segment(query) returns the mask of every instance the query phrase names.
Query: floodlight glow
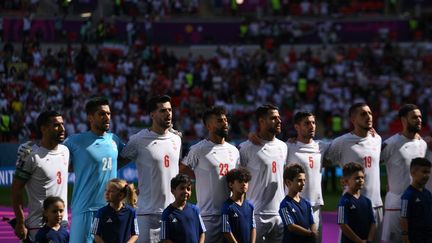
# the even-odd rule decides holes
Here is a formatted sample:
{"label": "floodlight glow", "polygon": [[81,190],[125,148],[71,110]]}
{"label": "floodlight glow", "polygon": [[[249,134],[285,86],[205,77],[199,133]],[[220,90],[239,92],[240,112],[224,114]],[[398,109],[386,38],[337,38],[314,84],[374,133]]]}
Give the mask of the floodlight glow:
{"label": "floodlight glow", "polygon": [[236,3],[239,4],[239,5],[244,3],[244,0],[236,0]]}
{"label": "floodlight glow", "polygon": [[81,13],[81,15],[79,15],[83,18],[86,18],[91,17],[92,13],[90,12],[84,12],[86,13]]}

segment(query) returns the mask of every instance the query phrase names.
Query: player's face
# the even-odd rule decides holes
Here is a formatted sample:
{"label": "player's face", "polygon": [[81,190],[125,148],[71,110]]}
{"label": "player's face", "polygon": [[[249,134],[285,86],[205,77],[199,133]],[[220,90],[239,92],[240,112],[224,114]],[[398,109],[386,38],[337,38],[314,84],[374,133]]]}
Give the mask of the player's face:
{"label": "player's face", "polygon": [[420,186],[425,186],[428,181],[430,176],[431,170],[432,169],[424,166],[421,167],[415,168],[411,171],[411,174],[413,182]]}
{"label": "player's face", "polygon": [[410,111],[405,118],[402,119],[406,119],[407,130],[410,132],[415,133],[416,133],[420,131],[422,127],[422,116],[420,110],[416,109],[412,111]]}
{"label": "player's face", "polygon": [[314,138],[316,130],[315,116],[308,116],[301,120],[299,124],[295,124],[294,126],[297,132],[298,136],[299,136],[305,139],[310,139]]}
{"label": "player's face", "polygon": [[281,131],[281,121],[280,116],[278,110],[270,110],[269,112],[268,110],[268,115],[260,119],[261,121],[260,125],[261,124],[263,128],[264,129],[268,132],[272,134],[279,134]]}
{"label": "player's face", "polygon": [[351,120],[354,126],[360,128],[364,130],[369,130],[371,129],[373,125],[373,121],[372,112],[369,106],[361,106],[363,107],[358,107],[352,116]]}
{"label": "player's face", "polygon": [[365,176],[363,171],[358,171],[354,173],[351,176],[346,179],[346,187],[347,185],[350,191],[355,191],[359,190],[364,187]]}
{"label": "player's face", "polygon": [[289,190],[293,190],[294,191],[299,192],[303,191],[303,189],[305,185],[306,180],[305,173],[299,173],[299,174],[293,181],[287,180],[287,185]]}
{"label": "player's face", "polygon": [[112,184],[108,184],[105,190],[105,198],[107,202],[118,202],[122,200],[123,199],[123,195],[119,189],[113,185]]}
{"label": "player's face", "polygon": [[61,116],[56,116],[51,118],[51,122],[47,125],[42,127],[41,129],[43,136],[47,136],[50,140],[55,141],[59,143],[63,142],[65,138],[65,131],[63,119]]}
{"label": "player's face", "polygon": [[234,182],[232,183],[230,183],[230,187],[233,193],[239,193],[243,194],[247,192],[248,190],[248,182],[238,180],[234,180]]}
{"label": "player's face", "polygon": [[185,183],[182,183],[176,187],[172,192],[174,196],[176,201],[181,202],[185,202],[190,198],[192,190],[191,187],[192,186]]}
{"label": "player's face", "polygon": [[151,112],[152,122],[157,126],[163,129],[167,129],[171,127],[172,127],[172,110],[171,103],[169,102],[165,102],[163,103],[159,103],[157,104],[157,108],[155,111]]}
{"label": "player's face", "polygon": [[226,115],[222,114],[220,115],[213,115],[208,119],[207,124],[207,128],[210,134],[214,134],[220,137],[225,138],[228,136],[228,121]]}
{"label": "player's face", "polygon": [[60,201],[57,201],[49,206],[47,210],[44,211],[44,215],[46,218],[48,223],[52,225],[56,225],[60,224],[63,218],[65,208],[64,204]]}
{"label": "player's face", "polygon": [[92,114],[89,115],[89,120],[91,127],[97,131],[104,132],[108,131],[110,127],[110,120],[111,116],[110,107],[107,105],[102,105],[100,106],[99,106],[97,111]]}

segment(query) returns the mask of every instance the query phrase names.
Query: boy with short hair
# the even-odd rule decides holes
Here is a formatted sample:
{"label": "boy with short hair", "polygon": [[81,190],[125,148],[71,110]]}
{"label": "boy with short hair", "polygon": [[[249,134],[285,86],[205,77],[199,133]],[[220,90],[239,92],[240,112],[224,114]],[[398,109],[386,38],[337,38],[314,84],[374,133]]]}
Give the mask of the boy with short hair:
{"label": "boy with short hair", "polygon": [[424,158],[414,158],[410,165],[410,172],[412,179],[411,183],[402,195],[401,200],[402,200],[401,207],[401,216],[400,221],[402,233],[402,240],[404,243],[411,242],[431,242],[432,236],[432,195],[430,191],[425,188],[426,183],[428,182],[431,171],[431,162]]}
{"label": "boy with short hair", "polygon": [[288,189],[288,194],[281,203],[279,213],[282,219],[284,226],[284,234],[283,241],[284,243],[293,242],[315,242],[318,236],[317,225],[314,223],[311,204],[300,196],[300,193],[303,189],[306,181],[304,168],[298,164],[293,164],[287,167],[286,167],[283,174],[284,182]]}
{"label": "boy with short hair", "polygon": [[191,191],[192,183],[190,177],[184,174],[179,174],[171,179],[171,191],[174,196],[175,201],[172,203],[163,211],[161,221],[161,229],[160,238],[163,243],[181,242],[190,243],[204,243],[206,229],[200,215],[198,207],[193,204],[187,202],[191,195]]}
{"label": "boy with short hair", "polygon": [[371,242],[374,238],[376,227],[375,219],[374,218],[371,200],[361,194],[360,190],[364,185],[365,178],[364,169],[360,163],[350,162],[343,166],[343,182],[346,187],[346,191],[341,198],[338,205],[338,223],[342,232],[341,243],[362,242]]}
{"label": "boy with short hair", "polygon": [[227,173],[226,178],[229,190],[231,191],[232,196],[225,201],[222,208],[222,231],[224,235],[224,242],[252,243],[256,243],[256,225],[254,217],[254,206],[249,200],[245,200],[245,196],[248,189],[248,183],[251,179],[251,174],[246,168],[239,168],[231,170]]}

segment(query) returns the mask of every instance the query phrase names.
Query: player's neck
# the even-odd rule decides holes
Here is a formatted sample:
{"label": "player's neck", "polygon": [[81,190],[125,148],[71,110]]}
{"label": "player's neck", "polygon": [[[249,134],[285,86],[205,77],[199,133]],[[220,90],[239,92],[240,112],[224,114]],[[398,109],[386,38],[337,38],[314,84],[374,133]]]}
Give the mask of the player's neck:
{"label": "player's neck", "polygon": [[412,181],[411,186],[420,191],[423,191],[424,185],[418,183],[414,181]]}
{"label": "player's neck", "polygon": [[263,140],[270,141],[274,140],[276,136],[274,135],[276,134],[265,131],[262,129],[258,132],[258,137]]}
{"label": "player's neck", "polygon": [[183,200],[180,201],[176,200],[171,204],[171,205],[176,208],[182,210],[183,210],[186,205],[187,201]]}
{"label": "player's neck", "polygon": [[359,190],[354,189],[352,190],[348,188],[348,191],[347,192],[353,196],[358,199],[360,197],[361,193],[361,191]]}
{"label": "player's neck", "polygon": [[225,138],[217,135],[215,134],[209,134],[209,136],[208,140],[209,140],[214,143],[217,144],[223,144],[225,142]]}
{"label": "player's neck", "polygon": [[405,137],[409,139],[414,139],[418,137],[418,133],[414,132],[415,133],[411,132],[410,132],[405,129],[404,129],[401,134]]}
{"label": "player's neck", "polygon": [[232,200],[237,204],[241,206],[243,203],[245,199],[245,193],[237,192],[232,192],[232,196],[230,197],[231,199]]}
{"label": "player's neck", "polygon": [[115,211],[119,211],[124,205],[123,202],[119,201],[121,202],[111,202],[109,203],[110,207],[113,207],[111,208],[115,209]]}
{"label": "player's neck", "polygon": [[359,127],[355,127],[353,131],[352,132],[353,134],[364,138],[368,136],[369,130],[365,130],[365,129]]}
{"label": "player's neck", "polygon": [[60,229],[61,225],[59,223],[55,222],[53,223],[47,222],[46,225],[51,228],[57,231]]}
{"label": "player's neck", "polygon": [[312,143],[313,139],[312,138],[297,136],[297,141],[298,141],[304,144],[308,144]]}
{"label": "player's neck", "polygon": [[42,139],[40,141],[40,145],[48,150],[52,150],[57,149],[58,145],[58,142],[56,141],[51,140],[48,138],[42,137]]}
{"label": "player's neck", "polygon": [[150,131],[154,132],[160,135],[163,135],[167,133],[169,129],[170,128],[163,128],[159,126],[155,125],[155,124],[154,122],[150,128]]}
{"label": "player's neck", "polygon": [[300,193],[293,190],[289,190],[288,195],[290,197],[296,201],[297,202],[299,202],[301,198],[300,195]]}
{"label": "player's neck", "polygon": [[97,129],[95,128],[91,128],[91,132],[92,132],[98,136],[104,136],[106,132],[107,131]]}

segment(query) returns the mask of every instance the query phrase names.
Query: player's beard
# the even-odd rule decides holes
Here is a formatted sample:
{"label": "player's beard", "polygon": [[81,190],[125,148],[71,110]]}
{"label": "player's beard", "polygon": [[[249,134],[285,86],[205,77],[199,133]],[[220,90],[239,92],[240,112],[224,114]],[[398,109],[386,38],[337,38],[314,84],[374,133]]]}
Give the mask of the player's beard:
{"label": "player's beard", "polygon": [[216,135],[222,138],[227,138],[228,136],[228,129],[218,128],[220,129],[216,129],[215,132]]}
{"label": "player's beard", "polygon": [[421,126],[418,127],[416,124],[408,124],[407,128],[408,132],[412,133],[416,133],[420,132],[421,128]]}
{"label": "player's beard", "polygon": [[276,127],[277,126],[272,126],[274,127],[269,127],[267,130],[268,132],[274,135],[276,135],[280,133],[281,131],[281,129]]}

